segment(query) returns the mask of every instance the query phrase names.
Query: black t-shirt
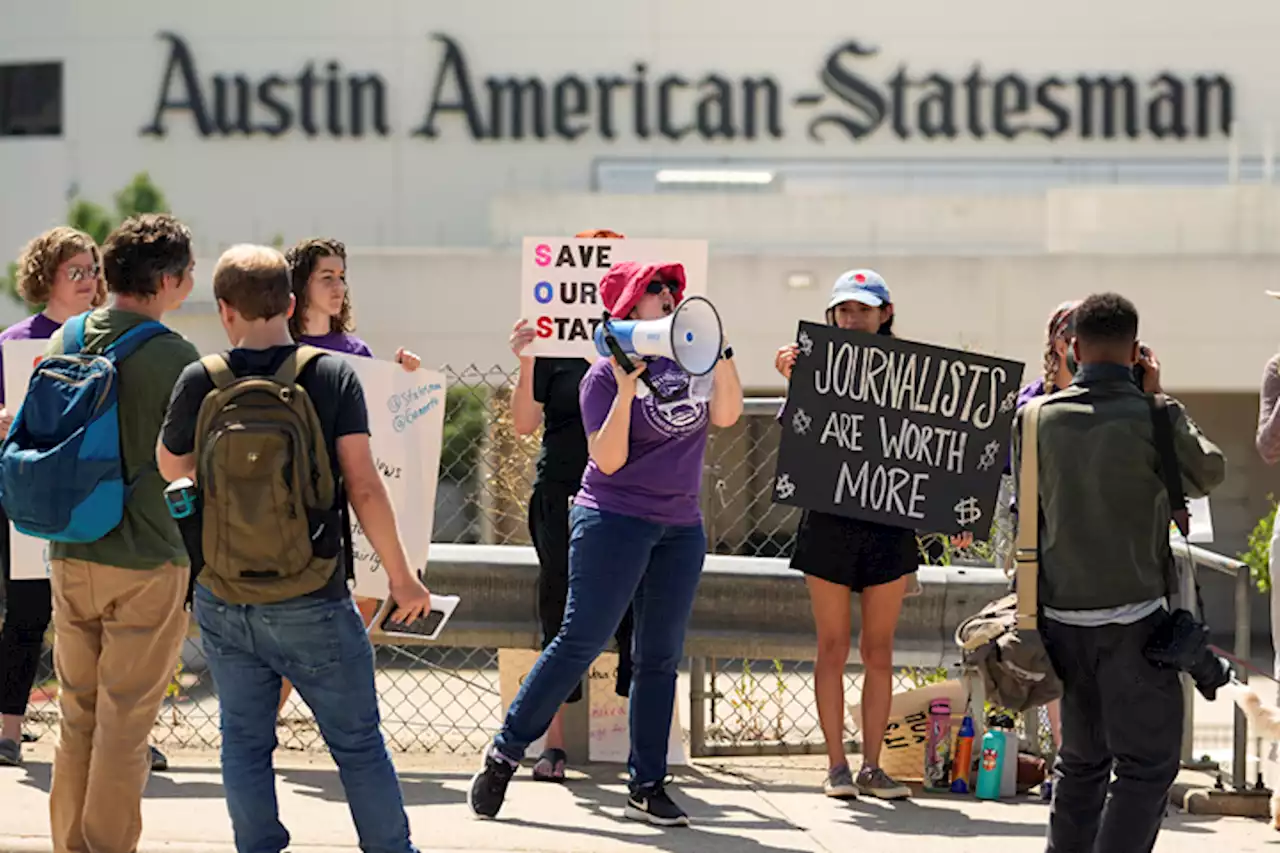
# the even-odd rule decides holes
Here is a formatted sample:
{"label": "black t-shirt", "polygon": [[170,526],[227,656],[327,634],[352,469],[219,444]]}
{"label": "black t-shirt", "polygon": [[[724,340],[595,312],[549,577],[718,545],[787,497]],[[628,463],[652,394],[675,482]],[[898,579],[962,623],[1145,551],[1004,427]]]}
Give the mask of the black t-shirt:
{"label": "black t-shirt", "polygon": [[[299,377],[299,383],[310,397],[320,422],[336,483],[342,483],[337,451],[337,440],[343,436],[369,433],[368,415],[362,387],[353,368],[340,357],[319,356],[308,363]],[[176,456],[194,452],[197,417],[201,403],[215,385],[203,365],[195,361],[183,371],[174,387],[161,435],[165,448]],[[297,345],[285,345],[262,350],[234,349],[224,354],[231,370],[236,376],[273,375]],[[309,596],[338,600],[349,595],[345,567],[340,559],[338,569],[327,585]]]}
{"label": "black t-shirt", "polygon": [[588,460],[587,442],[579,404],[579,386],[590,365],[585,359],[540,357],[535,360],[533,379],[533,398],[544,407],[544,429],[541,448],[536,463],[535,486],[543,482],[551,482],[575,487],[579,485]]}

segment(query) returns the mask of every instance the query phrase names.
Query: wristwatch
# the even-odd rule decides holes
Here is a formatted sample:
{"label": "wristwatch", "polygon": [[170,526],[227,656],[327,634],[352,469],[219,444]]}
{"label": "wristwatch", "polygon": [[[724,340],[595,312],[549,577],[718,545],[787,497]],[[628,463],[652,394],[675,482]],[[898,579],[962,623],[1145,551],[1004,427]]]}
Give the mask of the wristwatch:
{"label": "wristwatch", "polygon": [[722,358],[728,360],[733,358],[734,352],[732,346],[726,346],[722,353]]}

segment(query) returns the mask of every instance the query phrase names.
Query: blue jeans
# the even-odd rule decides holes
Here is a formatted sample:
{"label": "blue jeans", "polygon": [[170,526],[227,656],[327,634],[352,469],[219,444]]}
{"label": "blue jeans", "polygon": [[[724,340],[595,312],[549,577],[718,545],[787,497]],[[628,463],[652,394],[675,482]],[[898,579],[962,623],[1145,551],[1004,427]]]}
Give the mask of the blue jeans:
{"label": "blue jeans", "polygon": [[630,604],[634,607],[633,676],[630,697],[630,776],[633,790],[662,781],[667,773],[666,761],[679,662],[682,658],[685,633],[705,557],[706,539],[702,526],[665,526],[633,517],[576,506],[572,509],[568,599],[559,633],[541,654],[512,704],[494,746],[513,762],[523,758],[528,745],[546,732],[554,716],[613,635]]}
{"label": "blue jeans", "polygon": [[373,651],[360,616],[350,598],[338,601],[302,598],[271,605],[231,605],[197,585],[194,608],[201,632],[203,649],[218,692],[222,735],[221,762],[225,794],[238,853],[281,853],[291,838],[279,819],[272,754],[276,746],[277,707],[283,678],[288,678],[314,714],[321,733],[339,769],[340,777],[358,834],[360,847],[366,853],[418,853],[410,840],[408,821],[396,773],[379,729],[380,718],[374,679]]}

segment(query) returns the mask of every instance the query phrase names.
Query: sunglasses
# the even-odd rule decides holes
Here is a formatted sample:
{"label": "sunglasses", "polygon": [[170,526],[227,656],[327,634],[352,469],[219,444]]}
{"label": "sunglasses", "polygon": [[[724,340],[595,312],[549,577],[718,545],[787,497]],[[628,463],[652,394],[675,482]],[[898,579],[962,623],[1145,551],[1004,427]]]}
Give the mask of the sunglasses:
{"label": "sunglasses", "polygon": [[96,265],[91,267],[71,266],[67,268],[66,274],[68,279],[73,282],[79,282],[86,279],[94,279],[98,278],[100,271],[100,267]]}
{"label": "sunglasses", "polygon": [[655,280],[649,283],[646,288],[646,293],[650,295],[658,295],[662,293],[664,289],[670,292],[673,296],[677,295],[680,288],[678,283],[669,281]]}

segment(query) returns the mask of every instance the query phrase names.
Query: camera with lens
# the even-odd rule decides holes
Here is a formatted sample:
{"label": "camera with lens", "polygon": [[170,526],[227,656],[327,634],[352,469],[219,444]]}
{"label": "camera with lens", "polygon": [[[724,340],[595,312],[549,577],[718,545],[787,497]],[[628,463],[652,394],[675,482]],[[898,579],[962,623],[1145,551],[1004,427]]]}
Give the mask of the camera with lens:
{"label": "camera with lens", "polygon": [[1188,610],[1179,609],[1172,612],[1165,621],[1151,636],[1144,651],[1148,660],[1160,667],[1186,672],[1191,676],[1199,692],[1209,701],[1214,700],[1217,690],[1231,682],[1232,675],[1229,664],[1210,648],[1208,627],[1195,619]]}

